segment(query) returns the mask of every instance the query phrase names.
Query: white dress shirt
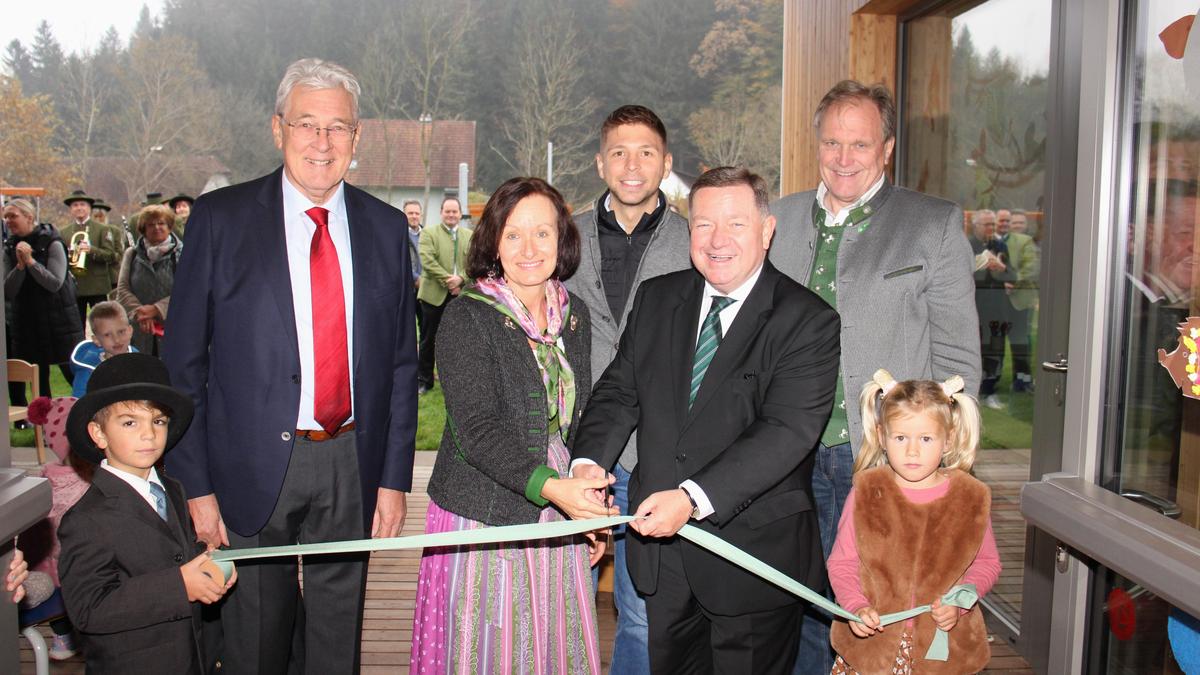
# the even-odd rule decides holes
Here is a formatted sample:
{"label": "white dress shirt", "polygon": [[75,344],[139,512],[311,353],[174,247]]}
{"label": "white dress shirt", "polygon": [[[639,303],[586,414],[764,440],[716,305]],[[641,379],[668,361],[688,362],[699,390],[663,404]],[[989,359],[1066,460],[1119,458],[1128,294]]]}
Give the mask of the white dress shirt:
{"label": "white dress shirt", "polygon": [[[706,281],[701,301],[700,311],[695,333],[697,340],[715,296],[722,296],[734,299],[719,314],[722,338],[727,334],[746,299],[756,284],[761,274],[762,268],[761,264],[740,286],[728,293],[722,293]],[[679,487],[686,490],[695,502],[697,510],[696,519],[701,521],[713,514],[715,510],[703,489],[691,479],[681,482]],[[572,471],[578,465],[586,463],[595,464],[591,459],[579,458],[570,463]]]}
{"label": "white dress shirt", "polygon": [[[712,305],[714,296],[722,296],[734,299],[719,314],[722,339],[727,334],[746,299],[756,284],[761,274],[761,264],[739,287],[728,293],[722,293],[706,281],[701,303],[699,319],[696,329],[697,342],[705,319]],[[697,509],[697,520],[702,520],[713,514],[715,510],[703,489],[691,479],[681,482],[680,487],[686,490],[696,503]]]}
{"label": "white dress shirt", "polygon": [[353,296],[354,282],[350,237],[344,197],[344,183],[340,184],[330,199],[324,204],[314,204],[291,183],[285,171],[282,182],[286,245],[301,370],[300,397],[296,428],[303,430],[317,430],[323,428],[315,419],[314,409],[315,395],[315,376],[310,263],[310,251],[316,224],[305,212],[312,207],[321,206],[329,211],[327,220],[329,233],[336,251],[341,272],[345,305],[347,340],[347,356],[349,365],[351,398],[351,415],[346,424],[353,420],[354,386]]}
{"label": "white dress shirt", "polygon": [[885,177],[882,173],[875,183],[854,203],[844,207],[835,214],[830,211],[826,205],[826,198],[828,191],[824,183],[820,183],[817,189],[816,199],[819,206],[826,213],[826,224],[830,226],[841,226],[849,215],[852,210],[870,201],[882,187]]}
{"label": "white dress shirt", "polygon": [[166,492],[165,488],[154,467],[150,468],[149,473],[146,479],[140,477],[122,470],[116,469],[109,465],[108,460],[104,459],[100,462],[100,467],[130,485],[150,506],[157,515],[157,503],[150,491],[150,484],[155,483]]}

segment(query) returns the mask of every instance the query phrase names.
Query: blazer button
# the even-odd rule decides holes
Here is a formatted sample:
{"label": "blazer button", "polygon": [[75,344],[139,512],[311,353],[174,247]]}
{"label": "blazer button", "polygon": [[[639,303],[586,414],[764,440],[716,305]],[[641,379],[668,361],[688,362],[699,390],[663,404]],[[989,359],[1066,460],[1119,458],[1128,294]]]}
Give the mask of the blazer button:
{"label": "blazer button", "polygon": [[182,554],[176,553],[173,557],[173,559],[176,564],[182,564],[184,559]]}
{"label": "blazer button", "polygon": [[676,459],[679,461],[684,461],[688,458],[687,457],[686,453],[682,453],[678,455],[677,455]]}
{"label": "blazer button", "polygon": [[300,384],[301,380],[299,375],[294,373],[291,377],[291,381],[296,384]]}
{"label": "blazer button", "polygon": [[292,433],[288,431],[285,431],[281,433],[281,439],[286,442],[286,441],[290,441],[292,438]]}

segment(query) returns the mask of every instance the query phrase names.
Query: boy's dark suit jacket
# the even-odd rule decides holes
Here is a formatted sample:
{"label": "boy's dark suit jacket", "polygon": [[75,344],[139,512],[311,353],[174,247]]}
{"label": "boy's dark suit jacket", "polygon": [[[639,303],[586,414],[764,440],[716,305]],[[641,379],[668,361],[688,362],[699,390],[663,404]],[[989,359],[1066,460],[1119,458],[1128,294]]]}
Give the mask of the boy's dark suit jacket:
{"label": "boy's dark suit jacket", "polygon": [[[692,478],[706,493],[716,513],[696,524],[811,587],[823,587],[826,578],[811,491],[813,452],[831,410],[839,361],[839,319],[837,313],[815,295],[765,263],[759,278],[722,340],[690,410],[688,396],[705,279],[693,269],[649,279],[639,289],[615,359],[598,382],[574,438],[573,458],[587,458],[608,469],[616,462],[630,434],[636,427],[639,461],[628,482],[631,513],[650,493],[677,488],[682,481]],[[766,611],[799,601],[795,596],[683,540],[682,557],[691,592],[707,610],[724,616]],[[653,594],[658,586],[660,540],[633,535],[627,547],[627,562],[634,584],[644,594]]]}
{"label": "boy's dark suit jacket", "polygon": [[200,644],[200,604],[189,602],[179,567],[205,550],[196,540],[180,482],[158,473],[168,494],[169,513],[167,522],[129,485],[99,466],[88,491],[64,516],[58,533],[61,543],[60,572],[62,590],[69,617],[83,638],[88,672],[129,674],[200,673],[202,660]]}

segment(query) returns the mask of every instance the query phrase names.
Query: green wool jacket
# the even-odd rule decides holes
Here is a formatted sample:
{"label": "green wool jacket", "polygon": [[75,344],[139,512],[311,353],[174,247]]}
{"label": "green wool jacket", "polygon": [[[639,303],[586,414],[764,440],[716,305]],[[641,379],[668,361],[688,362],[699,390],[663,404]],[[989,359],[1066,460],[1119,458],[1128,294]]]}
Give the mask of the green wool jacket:
{"label": "green wool jacket", "polygon": [[59,230],[65,245],[70,246],[72,237],[83,228],[86,228],[91,249],[87,254],[84,271],[72,270],[76,278],[79,296],[91,296],[106,295],[114,288],[119,272],[121,259],[125,246],[125,239],[120,227],[101,223],[93,219],[89,219],[81,226],[73,222]]}
{"label": "green wool jacket", "polygon": [[1040,269],[1040,249],[1029,235],[1013,232],[1006,237],[1010,263],[1014,266],[1017,276],[1014,289],[1009,296],[1010,302],[1015,309],[1022,310],[1032,309],[1037,304]]}
{"label": "green wool jacket", "polygon": [[458,237],[457,258],[457,265],[455,265],[455,245],[454,238],[443,224],[430,227],[425,227],[420,235],[419,254],[422,266],[421,281],[417,296],[418,300],[436,306],[443,304],[450,293],[445,281],[456,272],[466,280],[466,261],[471,237],[473,232],[460,224],[456,229]]}

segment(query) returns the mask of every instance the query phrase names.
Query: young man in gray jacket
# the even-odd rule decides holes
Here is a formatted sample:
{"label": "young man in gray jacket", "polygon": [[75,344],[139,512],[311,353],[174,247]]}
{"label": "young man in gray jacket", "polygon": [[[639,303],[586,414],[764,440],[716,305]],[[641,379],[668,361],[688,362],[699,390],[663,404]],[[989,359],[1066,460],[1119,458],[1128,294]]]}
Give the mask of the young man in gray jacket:
{"label": "young man in gray jacket", "polygon": [[[601,127],[600,149],[596,156],[597,171],[608,187],[591,209],[580,213],[573,218],[582,238],[581,259],[578,270],[565,285],[585,302],[592,315],[591,369],[597,380],[616,355],[617,345],[638,286],[647,279],[690,267],[688,223],[670,208],[659,184],[671,170],[672,158],[667,148],[667,135],[663,123],[654,112],[640,105],[625,105],[611,112]],[[634,588],[625,564],[624,527],[615,532],[614,562],[615,566],[614,600],[619,614],[611,667],[612,675],[650,673],[645,603]],[[616,478],[613,488],[617,508],[628,514],[628,479],[637,461],[635,435],[630,438],[615,467],[601,467],[612,470]]]}

